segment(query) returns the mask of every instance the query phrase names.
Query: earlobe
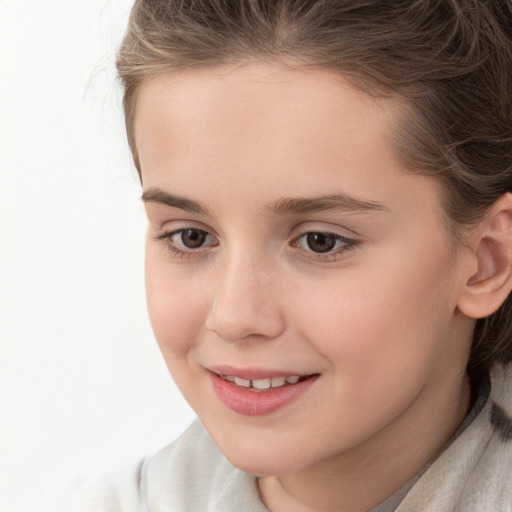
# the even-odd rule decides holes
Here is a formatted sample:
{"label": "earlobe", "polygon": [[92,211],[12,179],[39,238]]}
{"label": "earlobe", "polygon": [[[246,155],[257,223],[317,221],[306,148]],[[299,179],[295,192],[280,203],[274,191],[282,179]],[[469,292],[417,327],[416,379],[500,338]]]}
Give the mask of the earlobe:
{"label": "earlobe", "polygon": [[461,312],[472,318],[483,318],[495,312],[507,298],[512,288],[512,193],[507,193],[496,202],[476,229],[472,243],[474,257],[477,269],[469,278],[459,299],[458,308]]}

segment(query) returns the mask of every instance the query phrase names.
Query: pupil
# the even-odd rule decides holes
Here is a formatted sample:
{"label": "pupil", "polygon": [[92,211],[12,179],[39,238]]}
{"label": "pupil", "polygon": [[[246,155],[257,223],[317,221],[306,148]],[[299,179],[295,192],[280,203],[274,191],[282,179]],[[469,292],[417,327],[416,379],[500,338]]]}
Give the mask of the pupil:
{"label": "pupil", "polygon": [[207,235],[207,233],[201,230],[193,229],[187,229],[182,232],[181,237],[183,244],[188,248],[198,248],[202,246]]}
{"label": "pupil", "polygon": [[336,241],[336,236],[332,234],[318,233],[309,233],[307,236],[307,244],[309,248],[315,252],[323,253],[327,252],[331,250],[335,247]]}

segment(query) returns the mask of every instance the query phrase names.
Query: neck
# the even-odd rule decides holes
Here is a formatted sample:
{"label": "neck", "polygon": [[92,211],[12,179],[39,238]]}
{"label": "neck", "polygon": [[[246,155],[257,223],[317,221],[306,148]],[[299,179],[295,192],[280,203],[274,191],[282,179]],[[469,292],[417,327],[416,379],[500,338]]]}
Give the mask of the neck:
{"label": "neck", "polygon": [[453,380],[448,387],[432,386],[437,392],[427,393],[424,399],[418,401],[362,444],[298,472],[286,475],[260,478],[258,483],[263,503],[274,512],[285,512],[291,510],[298,512],[364,512],[385,501],[419,473],[441,450],[465,418],[470,404],[470,388],[468,376],[464,374]]}

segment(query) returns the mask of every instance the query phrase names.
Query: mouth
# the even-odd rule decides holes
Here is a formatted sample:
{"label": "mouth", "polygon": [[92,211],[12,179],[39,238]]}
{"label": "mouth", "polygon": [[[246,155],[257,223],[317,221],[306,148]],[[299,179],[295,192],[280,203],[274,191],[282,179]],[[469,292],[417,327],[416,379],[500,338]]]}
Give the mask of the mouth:
{"label": "mouth", "polygon": [[301,375],[281,376],[277,376],[265,378],[251,379],[246,378],[233,375],[225,375],[221,373],[214,372],[222,379],[232,383],[238,387],[247,389],[248,390],[256,392],[266,391],[287,386],[294,385],[307,379],[316,376],[314,375]]}
{"label": "mouth", "polygon": [[246,416],[257,416],[270,414],[282,408],[304,396],[321,374],[296,374],[252,369],[242,370],[229,367],[209,369],[213,389],[219,400],[233,412]]}

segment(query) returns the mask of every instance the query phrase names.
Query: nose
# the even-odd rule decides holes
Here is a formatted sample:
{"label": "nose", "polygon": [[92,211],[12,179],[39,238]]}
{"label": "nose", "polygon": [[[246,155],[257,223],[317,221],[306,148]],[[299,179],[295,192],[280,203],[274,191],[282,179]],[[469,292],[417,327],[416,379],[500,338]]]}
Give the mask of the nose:
{"label": "nose", "polygon": [[236,261],[227,262],[224,271],[220,273],[218,288],[214,291],[210,310],[205,323],[206,328],[214,332],[224,340],[233,342],[253,340],[269,340],[277,338],[283,331],[285,326],[283,313],[279,305],[279,300],[276,283],[272,272],[263,265],[240,258]]}

